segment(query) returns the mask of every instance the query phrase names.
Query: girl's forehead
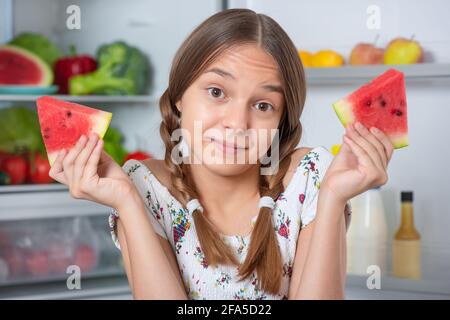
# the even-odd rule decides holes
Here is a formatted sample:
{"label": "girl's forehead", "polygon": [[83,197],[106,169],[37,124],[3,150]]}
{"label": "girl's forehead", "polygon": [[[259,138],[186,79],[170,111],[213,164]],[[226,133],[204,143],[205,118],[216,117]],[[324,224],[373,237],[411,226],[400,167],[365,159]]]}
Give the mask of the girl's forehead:
{"label": "girl's forehead", "polygon": [[279,79],[279,74],[278,65],[271,55],[267,53],[264,49],[255,45],[247,44],[249,45],[240,45],[225,49],[205,71],[214,68],[219,68],[232,74],[233,72],[237,74],[242,73],[254,72],[259,74],[263,73],[276,79]]}

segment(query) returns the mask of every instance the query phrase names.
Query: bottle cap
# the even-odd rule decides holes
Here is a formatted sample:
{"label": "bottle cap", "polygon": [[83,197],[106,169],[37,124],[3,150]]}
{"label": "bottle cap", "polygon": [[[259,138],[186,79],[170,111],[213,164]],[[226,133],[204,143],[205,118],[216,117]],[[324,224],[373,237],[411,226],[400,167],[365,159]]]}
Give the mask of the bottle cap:
{"label": "bottle cap", "polygon": [[404,202],[413,202],[413,192],[411,191],[402,191],[401,194],[401,201]]}

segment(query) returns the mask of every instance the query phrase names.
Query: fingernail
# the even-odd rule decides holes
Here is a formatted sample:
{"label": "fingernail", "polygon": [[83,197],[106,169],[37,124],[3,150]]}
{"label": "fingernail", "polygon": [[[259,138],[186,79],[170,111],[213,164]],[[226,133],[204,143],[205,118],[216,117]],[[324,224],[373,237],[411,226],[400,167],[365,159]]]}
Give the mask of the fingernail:
{"label": "fingernail", "polygon": [[379,133],[380,132],[379,129],[375,128],[377,127],[372,127],[371,130],[373,133]]}
{"label": "fingernail", "polygon": [[363,127],[363,126],[360,122],[356,122],[355,126],[359,129],[362,129]]}

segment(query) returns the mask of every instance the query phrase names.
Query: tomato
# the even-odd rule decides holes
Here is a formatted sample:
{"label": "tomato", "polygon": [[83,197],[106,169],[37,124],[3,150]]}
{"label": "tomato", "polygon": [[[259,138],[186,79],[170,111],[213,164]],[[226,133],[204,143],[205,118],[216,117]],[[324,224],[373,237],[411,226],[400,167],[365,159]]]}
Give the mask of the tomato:
{"label": "tomato", "polygon": [[28,181],[32,183],[39,184],[46,184],[51,183],[54,181],[49,175],[49,171],[51,167],[48,161],[47,157],[43,156],[38,152],[30,155],[30,162],[28,174]]}
{"label": "tomato", "polygon": [[131,159],[140,160],[144,160],[150,158],[152,158],[152,155],[143,151],[137,150],[137,151],[130,153],[127,154],[124,161],[125,162]]}
{"label": "tomato", "polygon": [[2,159],[2,164],[0,169],[6,173],[10,178],[10,184],[21,184],[25,182],[27,175],[28,168],[28,164],[26,160],[23,156],[17,155],[9,155]]}

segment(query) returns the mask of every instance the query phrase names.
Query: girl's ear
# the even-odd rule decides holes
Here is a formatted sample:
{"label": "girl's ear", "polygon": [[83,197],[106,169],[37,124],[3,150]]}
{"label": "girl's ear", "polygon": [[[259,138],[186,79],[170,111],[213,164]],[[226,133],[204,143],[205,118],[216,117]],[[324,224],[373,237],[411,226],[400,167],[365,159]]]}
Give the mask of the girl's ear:
{"label": "girl's ear", "polygon": [[176,107],[180,113],[182,112],[181,101],[181,100],[177,102],[176,103],[175,105]]}

